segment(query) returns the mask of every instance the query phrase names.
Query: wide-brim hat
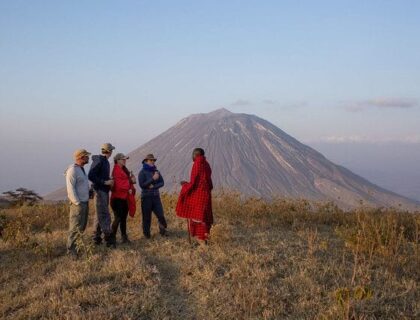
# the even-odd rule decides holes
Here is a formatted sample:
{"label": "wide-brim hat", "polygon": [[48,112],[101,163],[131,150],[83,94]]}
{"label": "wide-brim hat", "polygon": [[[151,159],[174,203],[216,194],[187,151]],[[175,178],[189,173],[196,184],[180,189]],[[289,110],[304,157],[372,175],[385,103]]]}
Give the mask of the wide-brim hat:
{"label": "wide-brim hat", "polygon": [[143,159],[142,163],[146,162],[148,160],[152,160],[157,161],[157,157],[156,159],[153,154],[149,154]]}
{"label": "wide-brim hat", "polygon": [[122,153],[119,153],[114,156],[114,161],[122,160],[126,160],[130,158]]}

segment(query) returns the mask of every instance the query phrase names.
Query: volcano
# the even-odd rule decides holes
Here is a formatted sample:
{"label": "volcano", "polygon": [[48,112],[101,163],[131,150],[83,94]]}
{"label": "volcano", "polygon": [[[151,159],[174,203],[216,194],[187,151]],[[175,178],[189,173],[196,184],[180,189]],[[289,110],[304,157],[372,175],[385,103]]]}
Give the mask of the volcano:
{"label": "volcano", "polygon": [[[277,196],[292,198],[301,198],[318,201],[333,201],[343,207],[355,207],[363,203],[373,206],[416,208],[418,203],[377,186],[341,166],[334,164],[317,151],[301,143],[271,123],[254,115],[233,113],[225,109],[221,109],[205,114],[195,114],[181,120],[177,124],[140,147],[129,153],[130,158],[127,162],[127,167],[137,174],[140,168],[142,160],[146,154],[152,153],[158,158],[157,165],[165,180],[165,190],[169,192],[179,191],[179,181],[188,180],[192,162],[191,157],[192,150],[196,147],[203,147],[213,170],[214,189],[235,191],[248,196],[268,197]],[[56,198],[63,192],[51,193]]]}

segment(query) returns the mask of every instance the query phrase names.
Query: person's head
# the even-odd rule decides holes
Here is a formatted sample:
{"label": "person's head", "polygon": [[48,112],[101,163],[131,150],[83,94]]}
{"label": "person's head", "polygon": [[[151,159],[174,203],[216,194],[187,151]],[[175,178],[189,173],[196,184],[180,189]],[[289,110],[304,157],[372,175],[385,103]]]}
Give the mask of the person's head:
{"label": "person's head", "polygon": [[126,164],[126,160],[130,158],[122,153],[119,153],[114,156],[114,164],[116,164],[120,166],[120,167],[124,167]]}
{"label": "person's head", "polygon": [[197,156],[204,156],[205,154],[204,150],[201,148],[195,148],[193,151],[192,155],[192,159],[195,160]]}
{"label": "person's head", "polygon": [[111,143],[104,143],[101,147],[101,154],[105,156],[108,160],[111,157],[112,153],[115,148]]}
{"label": "person's head", "polygon": [[84,149],[79,149],[75,151],[73,155],[75,163],[80,166],[83,166],[89,162],[89,156],[92,154],[90,153]]}
{"label": "person's head", "polygon": [[148,164],[150,166],[154,166],[157,160],[154,156],[153,154],[149,154],[144,158],[143,163],[144,164]]}

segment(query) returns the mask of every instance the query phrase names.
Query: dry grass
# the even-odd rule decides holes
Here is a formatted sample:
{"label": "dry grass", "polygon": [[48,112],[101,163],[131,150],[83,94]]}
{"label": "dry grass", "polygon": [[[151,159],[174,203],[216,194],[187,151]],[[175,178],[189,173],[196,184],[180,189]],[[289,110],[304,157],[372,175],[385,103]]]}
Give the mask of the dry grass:
{"label": "dry grass", "polygon": [[68,205],[45,205],[4,210],[0,212],[0,227],[4,228],[0,248],[0,317],[6,319],[276,319],[419,319],[419,250],[420,214],[364,208],[345,213],[332,204],[311,204],[303,200],[290,201],[279,199],[269,202],[259,199],[241,199],[240,195],[222,194],[214,198],[215,223],[209,247],[192,247],[188,244],[185,221],[176,218],[174,212],[177,197],[164,194],[163,198],[171,233],[170,238],[160,238],[155,228],[153,238],[148,241],[140,237],[140,217],[129,218],[129,228],[132,245],[119,245],[115,250],[92,246],[89,240],[92,224],[79,245],[84,256],[76,262],[65,255],[65,242],[68,214]]}

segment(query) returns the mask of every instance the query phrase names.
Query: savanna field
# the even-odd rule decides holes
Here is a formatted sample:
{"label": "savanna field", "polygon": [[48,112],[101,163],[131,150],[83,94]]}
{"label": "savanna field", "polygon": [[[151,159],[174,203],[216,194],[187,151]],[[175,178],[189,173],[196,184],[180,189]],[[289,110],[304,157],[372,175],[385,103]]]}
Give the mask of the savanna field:
{"label": "savanna field", "polygon": [[353,211],[343,212],[332,204],[311,204],[306,201],[277,199],[270,202],[258,199],[244,199],[234,194],[220,194],[214,197],[215,223],[208,246],[189,245],[185,221],[175,217],[176,196],[165,194],[163,200],[171,236],[164,238],[159,236],[155,218],[152,240],[146,240],[140,234],[140,213],[129,219],[129,235],[132,243],[108,250],[104,245],[95,248],[90,240],[94,210],[91,202],[90,221],[87,230],[79,244],[80,258],[75,260],[67,256],[65,246],[68,222],[68,204],[45,204],[0,210],[0,228],[2,235],[0,242],[0,318],[5,319],[270,319],[420,319],[419,291],[420,269],[420,215],[391,209],[370,209],[362,205]]}

